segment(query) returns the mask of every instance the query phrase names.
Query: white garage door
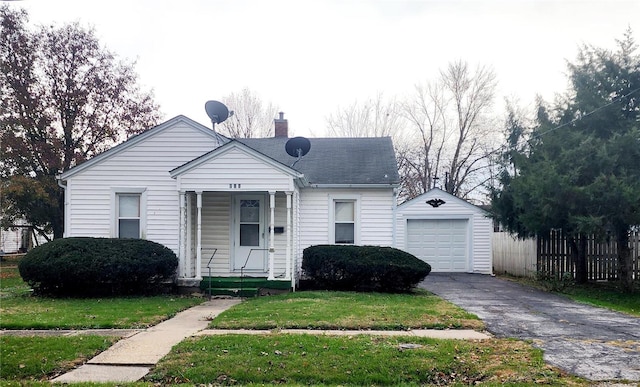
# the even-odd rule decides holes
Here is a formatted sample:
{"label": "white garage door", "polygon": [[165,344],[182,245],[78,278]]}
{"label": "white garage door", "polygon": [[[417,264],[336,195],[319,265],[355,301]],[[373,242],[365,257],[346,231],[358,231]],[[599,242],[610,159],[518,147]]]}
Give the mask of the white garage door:
{"label": "white garage door", "polygon": [[430,264],[433,272],[467,272],[467,219],[409,219],[407,225],[407,250],[412,254]]}

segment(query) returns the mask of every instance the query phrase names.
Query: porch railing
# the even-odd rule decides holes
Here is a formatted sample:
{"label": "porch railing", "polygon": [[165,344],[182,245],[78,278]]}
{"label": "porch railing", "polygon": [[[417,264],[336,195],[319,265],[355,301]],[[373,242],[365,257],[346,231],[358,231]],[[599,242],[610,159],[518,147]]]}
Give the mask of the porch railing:
{"label": "porch railing", "polygon": [[211,269],[212,271],[211,263],[217,251],[217,248],[214,248],[211,257],[208,262],[207,266],[208,270],[208,280],[209,284],[208,288],[209,300],[213,299],[212,298],[211,288],[212,282],[211,284],[212,280]]}
{"label": "porch railing", "polygon": [[260,249],[252,248],[254,249],[250,249],[246,259],[243,265],[240,270],[240,294],[243,294],[243,289],[244,270],[248,264],[251,254],[255,251],[267,251],[270,249],[266,248],[262,248]]}

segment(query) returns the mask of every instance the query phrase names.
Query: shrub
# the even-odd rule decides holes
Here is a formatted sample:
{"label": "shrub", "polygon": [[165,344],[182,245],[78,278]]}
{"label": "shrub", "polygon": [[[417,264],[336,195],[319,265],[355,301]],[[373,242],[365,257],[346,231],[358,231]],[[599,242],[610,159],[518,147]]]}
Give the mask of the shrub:
{"label": "shrub", "polygon": [[35,248],[26,254],[19,264],[20,275],[38,294],[76,296],[121,295],[143,294],[157,292],[166,281],[172,279],[176,271],[178,260],[174,252],[163,245],[147,240],[135,239],[80,238],[66,238],[54,240]]}
{"label": "shrub", "polygon": [[431,270],[430,265],[408,253],[391,247],[365,246],[317,245],[306,248],[303,253],[302,269],[314,288],[330,290],[350,290],[390,292],[409,291],[427,276]]}

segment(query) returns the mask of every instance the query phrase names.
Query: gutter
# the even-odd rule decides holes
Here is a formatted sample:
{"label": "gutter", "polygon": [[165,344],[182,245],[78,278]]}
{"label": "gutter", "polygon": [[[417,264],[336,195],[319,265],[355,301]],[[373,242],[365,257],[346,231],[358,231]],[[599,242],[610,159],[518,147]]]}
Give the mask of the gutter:
{"label": "gutter", "polygon": [[59,175],[55,175],[56,180],[59,187],[60,187],[66,191],[67,186],[64,184],[62,182],[61,174],[57,174]]}

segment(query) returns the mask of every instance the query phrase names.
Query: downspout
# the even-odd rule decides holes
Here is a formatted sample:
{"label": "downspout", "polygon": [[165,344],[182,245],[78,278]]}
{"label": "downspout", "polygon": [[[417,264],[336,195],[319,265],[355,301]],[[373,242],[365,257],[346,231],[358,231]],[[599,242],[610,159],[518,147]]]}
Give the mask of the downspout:
{"label": "downspout", "polygon": [[397,204],[399,192],[399,190],[396,186],[393,190],[392,219],[392,247],[397,248],[396,244],[397,242],[396,237],[397,239]]}
{"label": "downspout", "polygon": [[58,186],[62,188],[64,192],[64,207],[63,211],[64,215],[63,222],[63,238],[69,237],[68,236],[67,232],[69,223],[68,214],[68,196],[67,185],[63,183],[63,180],[61,179],[61,175],[55,175],[55,176]]}

